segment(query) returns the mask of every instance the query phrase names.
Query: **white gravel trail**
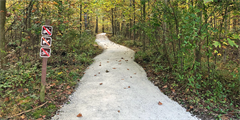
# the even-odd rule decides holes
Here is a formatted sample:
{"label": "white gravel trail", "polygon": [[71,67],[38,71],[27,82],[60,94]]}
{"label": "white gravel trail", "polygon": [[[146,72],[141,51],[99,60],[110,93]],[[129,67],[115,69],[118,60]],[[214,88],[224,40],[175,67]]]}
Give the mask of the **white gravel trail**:
{"label": "white gravel trail", "polygon": [[[155,86],[149,81],[143,68],[137,64],[134,60],[134,56],[135,52],[129,48],[116,44],[112,42],[106,37],[105,32],[97,35],[96,41],[99,46],[104,49],[104,52],[94,58],[94,62],[85,72],[85,74],[81,80],[80,79],[79,85],[75,92],[70,96],[70,104],[64,104],[63,106],[52,119],[55,120],[197,120],[197,117],[194,117],[181,106],[176,102],[170,99],[165,95]],[[82,113],[82,117],[77,117],[78,113]],[[158,105],[159,100],[163,105]]]}

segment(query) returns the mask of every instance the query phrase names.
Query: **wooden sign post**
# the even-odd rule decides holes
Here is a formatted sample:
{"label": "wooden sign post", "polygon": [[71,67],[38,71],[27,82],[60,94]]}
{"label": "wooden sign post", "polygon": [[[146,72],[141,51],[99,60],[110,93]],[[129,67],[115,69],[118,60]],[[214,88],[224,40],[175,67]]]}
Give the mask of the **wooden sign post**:
{"label": "wooden sign post", "polygon": [[46,20],[45,23],[47,25],[42,26],[42,35],[43,35],[41,39],[41,46],[45,46],[41,48],[40,49],[40,57],[43,57],[42,70],[41,83],[40,100],[42,102],[46,101],[45,100],[45,88],[47,84],[46,81],[47,64],[47,60],[51,55],[51,49],[48,47],[50,47],[52,42],[52,38],[48,36],[51,36],[52,34],[53,29],[52,26],[47,26],[50,25],[50,20]]}

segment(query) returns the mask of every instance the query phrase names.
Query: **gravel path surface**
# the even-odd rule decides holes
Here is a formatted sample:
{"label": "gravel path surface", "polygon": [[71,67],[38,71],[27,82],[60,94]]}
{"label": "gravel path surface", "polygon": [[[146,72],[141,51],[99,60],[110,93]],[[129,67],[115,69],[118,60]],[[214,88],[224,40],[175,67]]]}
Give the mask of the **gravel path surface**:
{"label": "gravel path surface", "polygon": [[[81,80],[80,79],[79,85],[75,92],[70,97],[70,103],[63,106],[52,119],[55,120],[198,120],[194,117],[176,102],[170,99],[165,95],[155,86],[149,81],[143,68],[134,62],[134,51],[128,48],[114,43],[110,41],[105,35],[105,32],[97,35],[96,41],[100,47],[104,49],[104,52],[94,58],[95,60],[93,64],[85,71],[85,74]],[[77,117],[81,112],[82,117]],[[159,101],[163,104],[158,105]]]}

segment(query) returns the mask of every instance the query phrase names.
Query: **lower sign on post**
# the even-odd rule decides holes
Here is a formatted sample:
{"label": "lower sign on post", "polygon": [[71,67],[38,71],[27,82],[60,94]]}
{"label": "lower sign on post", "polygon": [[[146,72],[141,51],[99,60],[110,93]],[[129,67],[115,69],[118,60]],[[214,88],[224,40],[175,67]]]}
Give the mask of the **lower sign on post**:
{"label": "lower sign on post", "polygon": [[40,47],[40,57],[47,58],[49,58],[51,55],[51,49],[50,48],[46,48],[42,47],[41,49]]}

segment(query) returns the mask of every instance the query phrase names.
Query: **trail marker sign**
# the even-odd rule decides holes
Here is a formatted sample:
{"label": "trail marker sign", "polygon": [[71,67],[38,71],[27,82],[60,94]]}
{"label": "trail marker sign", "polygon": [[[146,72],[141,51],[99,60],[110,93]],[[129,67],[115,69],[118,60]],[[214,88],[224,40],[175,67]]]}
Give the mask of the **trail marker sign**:
{"label": "trail marker sign", "polygon": [[40,57],[47,58],[49,58],[51,55],[51,50],[52,49],[43,47],[41,48],[40,49]]}
{"label": "trail marker sign", "polygon": [[50,37],[41,37],[41,44],[40,42],[41,46],[46,47],[50,47],[52,43],[52,38]]}
{"label": "trail marker sign", "polygon": [[42,27],[41,34],[44,36],[52,36],[53,28],[52,26],[44,25]]}

